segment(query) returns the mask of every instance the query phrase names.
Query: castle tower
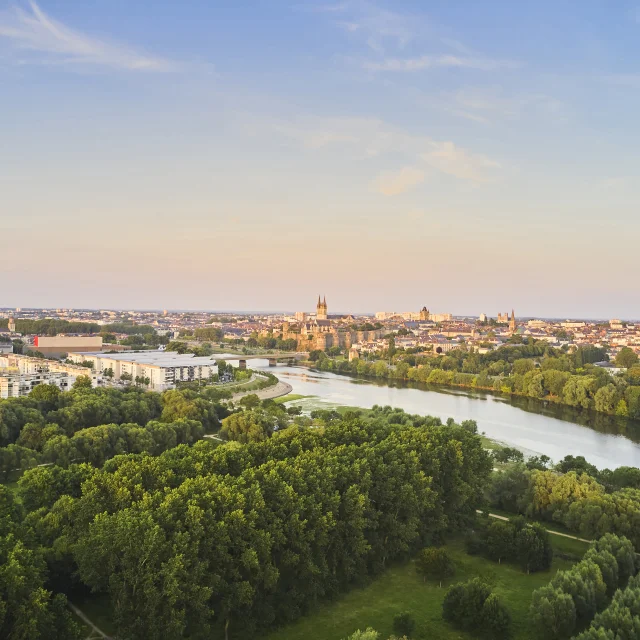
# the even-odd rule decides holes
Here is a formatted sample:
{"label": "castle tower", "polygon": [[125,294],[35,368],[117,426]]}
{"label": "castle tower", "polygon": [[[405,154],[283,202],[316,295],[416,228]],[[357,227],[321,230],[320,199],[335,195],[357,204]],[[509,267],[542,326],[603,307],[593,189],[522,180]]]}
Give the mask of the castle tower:
{"label": "castle tower", "polygon": [[516,333],[516,323],[514,310],[512,308],[511,320],[509,324],[509,328],[512,333]]}
{"label": "castle tower", "polygon": [[326,295],[321,303],[320,296],[318,298],[316,318],[318,320],[328,320],[327,311]]}

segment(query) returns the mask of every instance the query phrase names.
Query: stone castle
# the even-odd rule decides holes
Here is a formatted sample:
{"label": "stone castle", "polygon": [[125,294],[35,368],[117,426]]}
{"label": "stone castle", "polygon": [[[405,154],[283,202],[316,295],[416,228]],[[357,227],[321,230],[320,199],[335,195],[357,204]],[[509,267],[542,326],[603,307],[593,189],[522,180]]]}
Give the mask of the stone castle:
{"label": "stone castle", "polygon": [[321,300],[319,295],[316,310],[315,318],[298,323],[285,322],[282,326],[282,340],[294,339],[297,343],[297,349],[301,351],[326,350],[332,347],[337,347],[350,349],[353,344],[377,340],[385,333],[381,330],[353,330],[353,318],[349,316],[335,316],[329,319],[326,297]]}

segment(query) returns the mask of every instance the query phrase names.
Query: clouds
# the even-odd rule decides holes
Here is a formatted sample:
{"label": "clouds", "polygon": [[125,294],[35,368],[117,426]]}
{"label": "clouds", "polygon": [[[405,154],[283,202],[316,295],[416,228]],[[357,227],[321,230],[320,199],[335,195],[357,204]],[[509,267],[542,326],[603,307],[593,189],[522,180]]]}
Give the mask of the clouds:
{"label": "clouds", "polygon": [[475,154],[456,146],[453,142],[432,142],[430,151],[422,155],[422,159],[430,166],[444,173],[477,185],[494,180],[493,171],[500,168],[500,164],[481,154]]}
{"label": "clouds", "polygon": [[[483,154],[471,151],[450,141],[439,141],[423,135],[416,135],[405,129],[391,125],[380,119],[351,117],[339,118],[327,118],[308,116],[297,118],[288,122],[271,122],[271,130],[309,149],[328,153],[351,154],[355,160],[368,161],[374,172],[382,162],[388,167],[374,180],[374,189],[383,195],[392,196],[401,194],[423,182],[429,173],[438,172],[475,186],[495,181],[501,169],[501,164]],[[388,169],[389,163],[403,161],[400,169]]]}
{"label": "clouds", "polygon": [[449,55],[424,55],[417,58],[386,58],[380,61],[368,61],[363,64],[365,68],[372,71],[393,72],[414,72],[437,68],[462,68],[489,71],[500,69],[510,69],[517,68],[518,64],[512,61],[504,60],[495,60],[486,58]]}
{"label": "clouds", "polygon": [[401,194],[424,181],[425,175],[423,171],[414,167],[404,167],[399,172],[393,173],[387,173],[378,177],[376,185],[377,191],[386,196],[393,196]]}
{"label": "clouds", "polygon": [[120,44],[103,40],[86,35],[63,24],[48,16],[34,1],[30,0],[26,9],[16,5],[0,14],[0,43],[5,42],[15,53],[20,53],[20,63],[53,64],[77,67],[104,67],[121,70],[141,72],[166,72],[176,70],[177,65],[165,59],[146,55]]}

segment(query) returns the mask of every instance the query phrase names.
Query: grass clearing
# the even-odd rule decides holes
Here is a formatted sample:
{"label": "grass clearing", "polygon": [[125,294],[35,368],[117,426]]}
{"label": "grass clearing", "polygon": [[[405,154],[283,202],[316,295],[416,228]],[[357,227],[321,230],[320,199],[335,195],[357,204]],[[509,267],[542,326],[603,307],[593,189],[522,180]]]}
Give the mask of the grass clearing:
{"label": "grass clearing", "polygon": [[508,608],[512,616],[514,640],[528,640],[533,638],[528,621],[528,612],[532,591],[548,583],[558,569],[568,569],[574,563],[556,558],[551,570],[528,575],[515,566],[505,563],[499,564],[483,558],[467,555],[462,540],[454,540],[446,547],[456,566],[456,575],[439,589],[437,583],[423,582],[416,573],[413,561],[390,568],[366,587],[355,589],[334,601],[320,605],[299,621],[262,636],[262,640],[341,640],[358,629],[375,628],[385,639],[392,634],[393,616],[402,611],[409,611],[418,623],[414,638],[446,640],[470,639],[474,636],[455,629],[441,619],[442,602],[448,586],[457,582],[479,577],[491,584],[495,592]]}
{"label": "grass clearing", "polygon": [[311,395],[293,394],[291,393],[272,400],[278,404],[283,404],[293,402],[304,399],[316,397]]}

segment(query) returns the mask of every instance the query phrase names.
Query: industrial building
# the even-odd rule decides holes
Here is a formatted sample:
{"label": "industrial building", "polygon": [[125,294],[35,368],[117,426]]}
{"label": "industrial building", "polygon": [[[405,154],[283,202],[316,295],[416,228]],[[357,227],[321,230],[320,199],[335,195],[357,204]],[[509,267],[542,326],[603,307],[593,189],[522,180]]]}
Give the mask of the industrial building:
{"label": "industrial building", "polygon": [[46,356],[57,357],[73,352],[76,353],[101,351],[103,347],[103,339],[99,336],[72,336],[58,335],[56,336],[35,336],[33,344],[33,348]]}

